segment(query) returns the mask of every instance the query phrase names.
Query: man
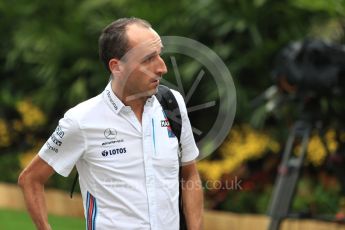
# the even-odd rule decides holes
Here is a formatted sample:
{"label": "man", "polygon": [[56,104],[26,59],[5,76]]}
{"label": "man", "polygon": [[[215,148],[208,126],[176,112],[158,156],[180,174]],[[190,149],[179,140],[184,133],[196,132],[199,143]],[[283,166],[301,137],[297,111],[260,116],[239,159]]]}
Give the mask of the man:
{"label": "man", "polygon": [[[34,222],[39,230],[51,229],[48,221],[44,193],[44,184],[54,172],[68,176],[75,164],[79,173],[79,182],[83,199],[87,229],[113,230],[118,229],[142,229],[179,230],[179,212],[178,208],[179,186],[178,176],[179,168],[179,143],[166,122],[166,117],[155,95],[160,79],[167,71],[165,63],[160,56],[162,45],[160,37],[145,20],[133,18],[124,18],[113,22],[103,30],[99,40],[100,57],[112,75],[112,79],[101,94],[80,104],[66,112],[55,131],[33,160],[21,174],[18,181],[22,189],[28,210]],[[182,193],[185,214],[188,230],[201,229],[203,202],[202,190],[199,177],[194,160],[199,153],[194,140],[182,95],[173,91],[181,111],[182,125],[181,140],[182,168],[181,172],[183,180]]]}

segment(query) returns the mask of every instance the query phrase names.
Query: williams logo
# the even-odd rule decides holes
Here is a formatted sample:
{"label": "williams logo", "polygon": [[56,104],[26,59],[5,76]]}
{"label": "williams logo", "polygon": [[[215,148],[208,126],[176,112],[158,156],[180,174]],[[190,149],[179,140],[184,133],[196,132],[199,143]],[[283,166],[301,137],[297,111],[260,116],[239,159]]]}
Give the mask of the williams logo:
{"label": "williams logo", "polygon": [[123,148],[118,148],[110,150],[105,150],[101,152],[102,156],[107,157],[108,155],[112,155],[123,154],[127,152],[126,148],[125,147]]}
{"label": "williams logo", "polygon": [[63,132],[60,126],[57,126],[56,130],[55,131],[56,134],[61,138],[63,138],[64,134],[64,130]]}
{"label": "williams logo", "polygon": [[62,126],[57,126],[57,127],[54,132],[48,140],[47,139],[46,145],[48,149],[58,154],[59,148],[63,143],[63,138],[65,134],[61,127]]}
{"label": "williams logo", "polygon": [[61,146],[62,144],[62,142],[58,140],[54,134],[52,134],[50,138],[57,146]]}

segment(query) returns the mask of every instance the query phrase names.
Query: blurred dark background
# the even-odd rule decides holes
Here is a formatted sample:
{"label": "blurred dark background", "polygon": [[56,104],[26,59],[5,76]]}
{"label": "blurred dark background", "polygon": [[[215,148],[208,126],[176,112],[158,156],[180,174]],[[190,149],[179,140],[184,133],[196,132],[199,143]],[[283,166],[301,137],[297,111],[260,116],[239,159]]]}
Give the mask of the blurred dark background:
{"label": "blurred dark background", "polygon": [[[298,104],[294,99],[274,104],[274,109],[264,100],[253,106],[252,101],[277,82],[273,78],[277,54],[291,42],[313,39],[340,45],[345,42],[345,0],[221,0],[217,1],[205,0],[148,1],[72,0],[49,1],[37,0],[0,0],[0,181],[15,183],[21,169],[28,163],[55,128],[59,119],[67,109],[86,99],[96,95],[104,89],[109,77],[98,58],[98,37],[103,27],[118,18],[134,16],[147,19],[161,36],[179,36],[191,38],[206,45],[218,54],[231,72],[236,89],[237,105],[234,125],[225,141],[212,155],[198,162],[203,181],[217,181],[223,185],[236,179],[241,180],[241,188],[236,189],[211,187],[205,188],[206,208],[244,213],[266,213],[282,151],[291,125],[299,115]],[[308,154],[293,204],[293,209],[298,212],[335,215],[340,212],[339,204],[344,197],[342,182],[337,179],[343,175],[345,133],[342,128],[342,118],[326,115],[323,119],[324,138],[329,150],[325,149],[318,132],[313,132],[308,147]],[[199,65],[185,57],[176,56],[184,85],[187,90],[201,69]],[[200,89],[195,91],[190,103],[195,104],[212,100],[218,96],[214,82],[200,82]],[[331,102],[341,110],[345,103],[342,97],[324,95],[316,99],[321,106],[313,112],[320,113],[328,110]],[[190,114],[192,123],[206,131],[217,112],[211,109],[200,115]],[[66,190],[70,188],[72,178],[53,176],[48,186]],[[165,78],[174,81],[174,71],[170,71]],[[289,98],[290,92],[280,90],[284,97]],[[167,58],[167,67],[171,70],[171,64]],[[300,101],[299,95],[293,94]]]}

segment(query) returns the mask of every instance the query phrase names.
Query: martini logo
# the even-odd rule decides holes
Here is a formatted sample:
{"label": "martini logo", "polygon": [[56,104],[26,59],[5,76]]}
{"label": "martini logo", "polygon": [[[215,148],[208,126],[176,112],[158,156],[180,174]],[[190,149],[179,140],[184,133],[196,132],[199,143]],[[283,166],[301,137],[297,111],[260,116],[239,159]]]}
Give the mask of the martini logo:
{"label": "martini logo", "polygon": [[163,120],[161,120],[161,127],[166,127],[167,129],[168,134],[169,138],[174,138],[175,136],[175,135],[172,130],[168,119],[164,111],[164,110],[162,111],[165,119]]}
{"label": "martini logo", "polygon": [[161,120],[161,127],[170,127],[170,124],[168,120]]}

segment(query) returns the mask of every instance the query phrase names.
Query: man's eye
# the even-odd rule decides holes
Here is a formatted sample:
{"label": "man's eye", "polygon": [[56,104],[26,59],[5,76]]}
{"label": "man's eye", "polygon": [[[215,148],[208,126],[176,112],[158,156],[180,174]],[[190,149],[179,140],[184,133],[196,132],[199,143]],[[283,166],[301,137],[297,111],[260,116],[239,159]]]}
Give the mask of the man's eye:
{"label": "man's eye", "polygon": [[143,61],[144,62],[151,62],[154,58],[154,56],[148,56],[150,57],[146,57]]}

